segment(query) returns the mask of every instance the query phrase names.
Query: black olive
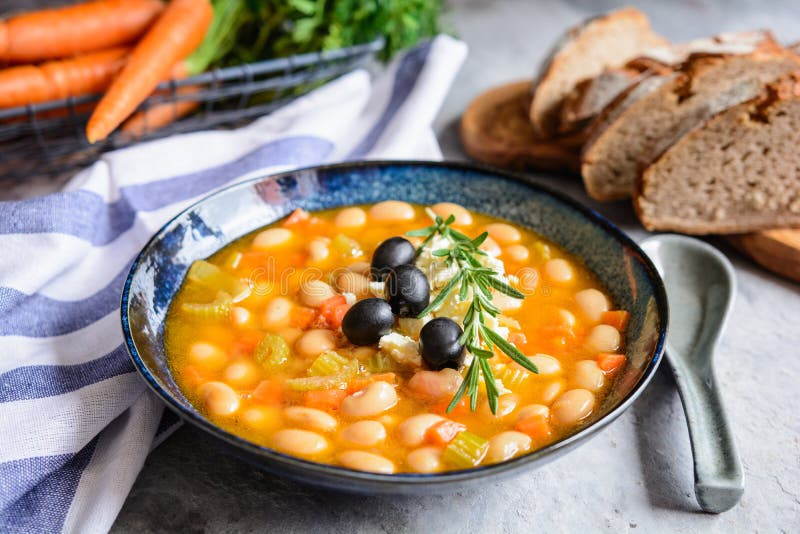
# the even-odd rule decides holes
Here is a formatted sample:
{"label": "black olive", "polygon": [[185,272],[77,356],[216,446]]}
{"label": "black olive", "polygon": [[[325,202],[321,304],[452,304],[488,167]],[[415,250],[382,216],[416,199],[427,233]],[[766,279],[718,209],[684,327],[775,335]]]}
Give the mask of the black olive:
{"label": "black olive", "polygon": [[460,326],[454,320],[444,317],[440,317],[432,320],[424,325],[420,332],[420,351],[423,359],[432,370],[439,370],[445,368],[457,369],[463,364],[464,346],[458,342],[463,332]]}
{"label": "black olive", "polygon": [[378,281],[384,280],[390,271],[400,265],[409,264],[414,262],[416,255],[416,250],[412,244],[407,240],[401,237],[392,237],[382,242],[376,249],[373,254],[371,266],[371,270],[373,278]]}
{"label": "black olive", "polygon": [[353,305],[345,314],[342,321],[342,331],[352,344],[362,346],[377,343],[380,337],[391,332],[394,320],[391,308],[387,302],[379,298],[369,298],[360,301]]}
{"label": "black olive", "polygon": [[389,272],[385,285],[385,292],[393,313],[400,317],[415,317],[428,306],[430,299],[430,291],[428,279],[420,269],[413,265],[398,265]]}

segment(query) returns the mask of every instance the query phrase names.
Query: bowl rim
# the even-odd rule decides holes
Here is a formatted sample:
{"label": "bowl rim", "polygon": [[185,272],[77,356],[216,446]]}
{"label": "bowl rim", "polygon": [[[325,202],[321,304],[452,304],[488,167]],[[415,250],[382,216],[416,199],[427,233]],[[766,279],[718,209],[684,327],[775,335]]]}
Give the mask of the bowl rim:
{"label": "bowl rim", "polygon": [[[455,161],[399,160],[380,159],[315,165],[250,178],[221,188],[205,196],[183,209],[158,229],[137,254],[126,278],[121,298],[121,324],[126,347],[135,368],[153,392],[184,420],[207,432],[216,438],[250,455],[281,464],[290,471],[305,471],[347,481],[400,486],[443,486],[474,479],[492,477],[553,459],[596,434],[618,418],[639,397],[651,380],[663,359],[669,318],[668,300],[662,278],[652,261],[633,239],[604,216],[573,198],[548,186],[527,179],[522,174],[502,170],[486,165]],[[128,312],[131,285],[143,258],[151,246],[175,220],[216,196],[237,188],[246,188],[254,183],[272,180],[302,172],[340,170],[392,166],[432,167],[484,174],[495,178],[519,183],[552,197],[580,213],[614,237],[619,243],[633,251],[644,265],[654,288],[656,306],[661,322],[658,339],[640,379],[620,402],[606,414],[581,428],[577,432],[537,450],[503,462],[472,468],[427,474],[415,473],[382,474],[362,471],[298,458],[252,442],[227,431],[196,413],[189,411],[158,383],[141,357],[133,341]]]}

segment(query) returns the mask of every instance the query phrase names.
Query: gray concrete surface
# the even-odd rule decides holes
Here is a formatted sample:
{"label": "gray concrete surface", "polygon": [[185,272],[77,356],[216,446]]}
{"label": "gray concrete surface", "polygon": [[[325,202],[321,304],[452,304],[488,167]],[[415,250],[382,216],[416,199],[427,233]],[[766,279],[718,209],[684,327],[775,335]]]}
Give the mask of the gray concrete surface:
{"label": "gray concrete surface", "polygon": [[[720,241],[715,241],[736,265],[739,291],[731,322],[718,354],[717,369],[746,470],[746,491],[740,506],[719,517],[700,513],[692,495],[691,454],[679,399],[666,365],[633,408],[587,445],[543,468],[506,481],[456,494],[431,497],[356,497],[315,490],[278,479],[216,452],[199,433],[185,426],[151,454],[114,527],[114,532],[444,532],[800,532],[800,528],[800,360],[800,288],[761,271]],[[563,27],[617,3],[585,1],[541,2],[472,0],[455,2],[450,16],[456,33],[470,45],[470,54],[435,126],[447,158],[465,159],[457,140],[456,120],[469,100],[482,90],[502,82],[528,77]],[[779,2],[686,0],[675,2],[641,2],[657,30],[676,41],[723,31],[769,27],[783,40],[800,39],[800,3],[789,0]],[[532,173],[531,179],[549,184],[598,209],[638,239],[645,237],[627,202],[599,205],[591,204],[575,179]]]}

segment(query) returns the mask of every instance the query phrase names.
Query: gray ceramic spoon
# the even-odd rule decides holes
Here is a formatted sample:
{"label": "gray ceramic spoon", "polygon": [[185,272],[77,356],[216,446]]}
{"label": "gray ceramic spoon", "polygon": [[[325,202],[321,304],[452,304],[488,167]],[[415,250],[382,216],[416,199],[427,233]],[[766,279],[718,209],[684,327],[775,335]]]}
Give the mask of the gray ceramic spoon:
{"label": "gray ceramic spoon", "polygon": [[670,308],[670,323],[666,346],[666,354],[676,380],[688,425],[694,460],[695,496],[703,511],[714,513],[724,512],[737,504],[744,492],[744,477],[742,465],[723,408],[713,369],[713,356],[717,342],[723,330],[736,293],[736,285],[733,267],[724,255],[713,247],[699,240],[683,236],[666,234],[650,237],[641,244],[656,266],[664,280]]}

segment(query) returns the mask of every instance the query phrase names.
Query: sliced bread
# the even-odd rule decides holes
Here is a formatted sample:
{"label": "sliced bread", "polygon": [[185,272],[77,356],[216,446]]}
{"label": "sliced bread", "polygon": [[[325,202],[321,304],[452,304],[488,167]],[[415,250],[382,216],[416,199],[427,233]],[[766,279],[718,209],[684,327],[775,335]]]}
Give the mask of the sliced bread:
{"label": "sliced bread", "polygon": [[603,110],[617,98],[645,78],[654,75],[667,75],[677,68],[693,54],[731,55],[752,53],[760,49],[769,49],[780,48],[770,31],[764,30],[718,34],[717,36],[651,48],[643,51],[641,55],[627,62],[623,67],[608,69],[595,77],[581,81],[566,97],[562,106],[558,130],[560,134],[574,134],[585,129]]}
{"label": "sliced bread", "polygon": [[581,171],[588,193],[597,200],[611,200],[630,196],[637,176],[662,152],[695,126],[719,111],[748,100],[758,95],[764,85],[800,68],[800,57],[790,51],[775,49],[734,56],[707,56],[693,57],[676,73],[658,78],[652,77],[646,80],[651,86],[630,94],[614,103],[619,108],[605,113],[593,128],[583,150]]}
{"label": "sliced bread", "polygon": [[634,8],[624,8],[588,20],[576,27],[570,29],[559,41],[543,63],[533,89],[533,98],[530,108],[530,118],[536,134],[542,138],[551,138],[557,131],[561,107],[565,98],[580,81],[596,76],[608,68],[623,65],[627,60],[637,56],[645,49],[665,45],[667,41],[652,31],[646,15]]}
{"label": "sliced bread", "polygon": [[800,227],[800,82],[800,74],[792,74],[770,85],[756,98],[719,112],[685,135],[670,147],[641,174],[635,193],[634,205],[645,227],[651,230],[668,230],[694,234],[740,233],[766,229]]}
{"label": "sliced bread", "polygon": [[460,127],[460,136],[465,151],[475,160],[492,165],[518,170],[529,169],[566,170],[576,173],[579,165],[579,146],[568,139],[550,142],[538,140],[533,132],[528,116],[528,111],[530,104],[530,81],[522,81],[508,84],[491,89],[481,94],[472,101],[463,114]]}

